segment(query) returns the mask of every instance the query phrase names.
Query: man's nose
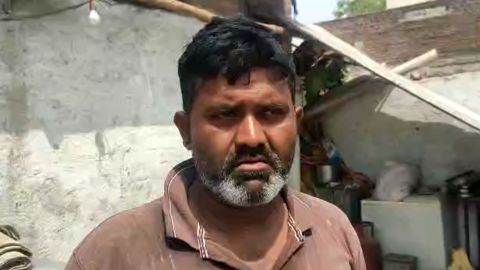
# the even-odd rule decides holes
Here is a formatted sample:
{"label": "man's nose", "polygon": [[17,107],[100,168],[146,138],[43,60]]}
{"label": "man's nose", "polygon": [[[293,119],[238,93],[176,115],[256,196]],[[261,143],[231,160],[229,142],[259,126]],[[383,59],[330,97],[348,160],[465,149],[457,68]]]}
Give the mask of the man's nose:
{"label": "man's nose", "polygon": [[262,125],[256,120],[254,116],[248,115],[240,122],[236,134],[235,142],[237,146],[247,146],[253,148],[266,143],[266,138],[264,129]]}

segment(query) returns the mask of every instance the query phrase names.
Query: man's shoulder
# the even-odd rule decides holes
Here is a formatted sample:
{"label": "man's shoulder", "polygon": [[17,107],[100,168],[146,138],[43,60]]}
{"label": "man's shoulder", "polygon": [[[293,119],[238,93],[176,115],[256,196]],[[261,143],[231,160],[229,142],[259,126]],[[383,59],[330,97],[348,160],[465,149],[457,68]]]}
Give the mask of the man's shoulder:
{"label": "man's shoulder", "polygon": [[329,202],[319,198],[298,191],[294,191],[290,193],[296,203],[302,204],[303,208],[305,208],[313,218],[320,218],[325,220],[336,221],[337,224],[344,224],[350,226],[350,223],[346,215],[340,208],[333,204]]}
{"label": "man's shoulder", "polygon": [[[149,250],[152,245],[157,245],[159,238],[162,238],[164,234],[164,223],[162,207],[162,199],[158,199],[138,207],[121,212],[112,216],[101,223],[86,236],[74,251],[71,260],[80,265],[80,269],[96,269],[99,267],[98,262],[95,258],[103,259],[116,257],[121,258],[127,251],[138,250]],[[115,262],[105,261],[101,262],[110,264]],[[111,266],[104,269],[113,269]]]}
{"label": "man's shoulder", "polygon": [[292,196],[294,196],[299,204],[303,205],[304,216],[305,216],[310,220],[317,236],[316,240],[321,241],[328,241],[330,249],[335,247],[339,250],[344,250],[351,256],[351,260],[355,261],[355,265],[362,265],[363,263],[361,248],[358,237],[350,221],[344,212],[339,208],[333,204],[324,200],[299,192],[295,192]]}
{"label": "man's shoulder", "polygon": [[97,226],[84,240],[101,236],[113,237],[114,238],[130,237],[132,233],[137,233],[136,229],[148,230],[150,228],[157,227],[157,225],[163,224],[162,199],[161,198],[134,208],[123,211],[108,218]]}

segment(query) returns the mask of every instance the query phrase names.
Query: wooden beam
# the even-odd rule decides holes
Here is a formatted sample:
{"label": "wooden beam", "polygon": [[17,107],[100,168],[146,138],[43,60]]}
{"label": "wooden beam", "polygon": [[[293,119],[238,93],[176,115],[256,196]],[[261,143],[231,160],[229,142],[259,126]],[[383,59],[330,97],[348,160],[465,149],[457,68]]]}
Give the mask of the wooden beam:
{"label": "wooden beam", "polygon": [[[219,17],[218,15],[205,9],[201,8],[182,2],[175,0],[136,0],[137,3],[145,5],[150,7],[157,8],[184,15],[193,17],[203,22],[208,23],[215,17]],[[286,32],[284,28],[280,26],[276,25],[257,22],[258,24],[263,26],[269,29],[273,32],[277,34],[285,34]]]}
{"label": "wooden beam", "polygon": [[[305,120],[308,121],[315,118],[326,111],[332,108],[342,104],[363,93],[356,91],[357,86],[366,82],[371,81],[371,76],[363,75],[353,79],[345,84],[334,89],[318,102],[313,105],[310,109],[305,112]],[[409,72],[425,65],[433,61],[438,58],[438,52],[434,49],[393,68],[392,71],[399,74],[403,74]]]}
{"label": "wooden beam", "polygon": [[135,0],[139,3],[155,8],[157,8],[184,15],[193,17],[201,21],[206,23],[210,22],[212,18],[216,16],[214,13],[202,8],[199,8],[189,4],[175,0]]}
{"label": "wooden beam", "polygon": [[367,56],[355,48],[351,45],[332,34],[320,26],[312,25],[306,25],[296,21],[291,21],[292,27],[301,32],[319,41],[327,46],[351,59],[376,75],[390,82],[414,96],[420,99],[444,112],[474,128],[480,131],[480,115],[463,106],[416,83],[384,67]]}

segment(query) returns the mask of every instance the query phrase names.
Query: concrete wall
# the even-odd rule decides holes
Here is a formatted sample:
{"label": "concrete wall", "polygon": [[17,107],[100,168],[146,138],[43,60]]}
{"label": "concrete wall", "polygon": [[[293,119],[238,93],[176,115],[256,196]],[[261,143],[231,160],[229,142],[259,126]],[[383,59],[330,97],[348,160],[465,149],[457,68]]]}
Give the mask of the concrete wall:
{"label": "concrete wall", "polygon": [[[123,5],[109,6],[103,3],[98,7],[103,21],[99,26],[90,26],[87,19],[88,12],[86,7],[39,19],[0,23],[0,224],[12,224],[19,230],[26,246],[31,248],[37,261],[58,262],[59,269],[69,256],[74,246],[98,223],[112,214],[157,198],[163,194],[163,180],[168,170],[176,163],[188,157],[189,153],[183,149],[180,138],[172,122],[173,112],[182,107],[176,72],[176,61],[184,46],[201,24],[194,20],[159,11]],[[54,10],[79,1],[18,1],[14,5],[15,14],[25,15]],[[53,269],[52,264],[44,269]]]}
{"label": "concrete wall", "polygon": [[[346,103],[329,111],[319,120],[323,121],[326,132],[334,141],[347,162],[353,169],[367,173],[370,177],[375,178],[383,166],[385,161],[392,159],[419,165],[423,176],[423,183],[429,185],[442,185],[447,178],[470,169],[480,170],[480,133],[403,91],[379,80],[375,80],[361,85],[353,90],[362,94]],[[418,82],[430,89],[463,105],[480,114],[480,71],[455,74],[450,76],[430,78]]]}

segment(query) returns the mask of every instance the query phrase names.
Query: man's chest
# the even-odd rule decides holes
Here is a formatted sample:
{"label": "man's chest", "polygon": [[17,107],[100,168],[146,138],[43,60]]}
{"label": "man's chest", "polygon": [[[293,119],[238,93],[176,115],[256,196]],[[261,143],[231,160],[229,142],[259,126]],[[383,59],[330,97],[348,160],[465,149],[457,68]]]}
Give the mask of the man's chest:
{"label": "man's chest", "polygon": [[[201,270],[224,269],[255,270],[266,270],[263,264],[250,264],[246,263],[242,264],[230,262],[227,257],[220,254],[210,254],[214,258],[202,259],[197,251],[193,250],[178,250],[167,248],[160,252],[146,252],[136,255],[134,261],[124,261],[119,268],[115,268],[115,270],[125,269],[126,270],[136,269],[141,270],[184,270],[195,269]],[[347,253],[331,247],[319,246],[315,243],[311,243],[308,241],[294,253],[288,259],[283,265],[278,265],[270,269],[287,270],[307,269],[318,270],[350,270],[351,267],[349,263],[350,259]],[[132,258],[132,254],[124,258],[118,258],[117,263],[125,259]]]}

